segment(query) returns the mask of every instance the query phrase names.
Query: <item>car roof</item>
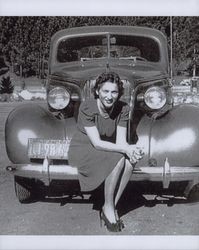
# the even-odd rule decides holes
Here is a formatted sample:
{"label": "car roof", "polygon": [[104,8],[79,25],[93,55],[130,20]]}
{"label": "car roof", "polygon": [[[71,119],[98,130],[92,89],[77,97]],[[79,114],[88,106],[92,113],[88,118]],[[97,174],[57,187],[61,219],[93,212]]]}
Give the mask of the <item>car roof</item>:
{"label": "car roof", "polygon": [[64,29],[57,32],[52,36],[52,41],[55,40],[60,40],[58,39],[64,36],[66,36],[81,35],[91,33],[89,34],[94,33],[92,34],[107,32],[113,33],[128,34],[148,36],[149,37],[155,37],[159,40],[165,40],[165,35],[164,37],[163,33],[158,30],[151,28],[139,26],[128,26],[120,25],[122,26],[116,25],[103,25],[101,26],[87,26],[71,28]]}

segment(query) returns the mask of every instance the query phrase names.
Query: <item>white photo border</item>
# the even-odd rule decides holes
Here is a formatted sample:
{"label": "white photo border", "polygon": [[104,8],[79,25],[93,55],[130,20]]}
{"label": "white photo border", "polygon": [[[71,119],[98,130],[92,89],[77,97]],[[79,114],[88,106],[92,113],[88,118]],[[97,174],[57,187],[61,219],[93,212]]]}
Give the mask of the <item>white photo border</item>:
{"label": "white photo border", "polygon": [[[0,16],[198,16],[199,12],[199,0],[114,0],[0,0]],[[0,250],[36,250],[47,249],[60,250],[64,249],[77,250],[99,250],[103,249],[128,250],[165,250],[188,250],[199,250],[199,236],[116,236],[24,236],[11,236],[5,235],[0,237]]]}
{"label": "white photo border", "polygon": [[17,16],[149,16],[197,16],[199,13],[199,5],[198,0],[130,0],[55,0],[0,0],[0,15],[10,16],[8,15]]}

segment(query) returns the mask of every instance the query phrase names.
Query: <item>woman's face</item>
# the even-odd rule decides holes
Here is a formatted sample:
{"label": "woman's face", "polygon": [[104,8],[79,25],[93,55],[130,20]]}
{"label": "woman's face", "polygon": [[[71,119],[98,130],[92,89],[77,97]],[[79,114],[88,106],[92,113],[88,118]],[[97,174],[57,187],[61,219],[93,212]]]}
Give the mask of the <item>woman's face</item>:
{"label": "woman's face", "polygon": [[118,86],[116,83],[113,83],[108,81],[104,83],[103,83],[99,90],[96,91],[96,92],[99,97],[99,99],[104,107],[107,109],[113,108],[112,107],[117,100],[119,95]]}

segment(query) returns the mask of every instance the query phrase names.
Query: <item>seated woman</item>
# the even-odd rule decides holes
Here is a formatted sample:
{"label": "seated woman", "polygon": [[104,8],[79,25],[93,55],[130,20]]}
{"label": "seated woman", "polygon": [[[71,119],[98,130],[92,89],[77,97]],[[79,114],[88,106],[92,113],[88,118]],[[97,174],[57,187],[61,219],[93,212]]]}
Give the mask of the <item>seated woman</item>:
{"label": "seated woman", "polygon": [[78,131],[72,139],[69,151],[69,164],[78,167],[80,186],[82,191],[90,191],[94,190],[104,182],[104,204],[100,213],[100,219],[103,220],[108,230],[116,232],[121,231],[123,224],[119,218],[116,210],[116,206],[131,176],[133,168],[137,161],[141,159],[143,155],[143,153],[141,149],[135,145],[129,145],[126,140],[127,128],[127,124],[129,116],[129,106],[125,103],[119,100],[123,93],[123,84],[119,77],[116,73],[104,73],[97,78],[94,90],[95,99],[87,100],[80,105],[78,119]]}

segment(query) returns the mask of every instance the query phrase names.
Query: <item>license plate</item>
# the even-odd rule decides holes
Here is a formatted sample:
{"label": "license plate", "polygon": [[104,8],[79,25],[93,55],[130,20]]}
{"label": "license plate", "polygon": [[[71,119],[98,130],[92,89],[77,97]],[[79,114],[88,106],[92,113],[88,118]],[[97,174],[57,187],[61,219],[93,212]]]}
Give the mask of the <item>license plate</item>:
{"label": "license plate", "polygon": [[50,159],[68,159],[68,151],[70,143],[70,139],[60,140],[56,140],[36,139],[31,139],[33,138],[29,139],[28,148],[28,154],[29,158],[32,158],[43,159],[46,157],[48,157]]}

